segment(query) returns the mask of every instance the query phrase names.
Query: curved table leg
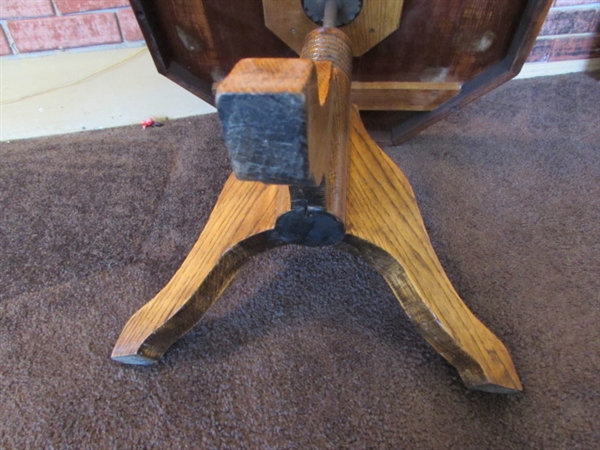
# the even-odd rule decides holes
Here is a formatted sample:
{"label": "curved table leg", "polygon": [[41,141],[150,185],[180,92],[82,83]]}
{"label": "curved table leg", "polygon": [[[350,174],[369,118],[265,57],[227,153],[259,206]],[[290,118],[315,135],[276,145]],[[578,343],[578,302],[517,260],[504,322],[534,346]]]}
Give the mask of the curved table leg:
{"label": "curved table leg", "polygon": [[351,127],[346,222],[346,237],[340,248],[357,253],[363,257],[379,271],[389,284],[402,307],[415,323],[426,340],[459,371],[461,377],[468,387],[486,391],[507,393],[523,390],[508,351],[499,339],[478,320],[459,297],[447,277],[432,247],[425,228],[410,184],[402,172],[376,144],[364,128],[357,110],[353,110],[351,121]]}
{"label": "curved table leg", "polygon": [[[346,212],[346,237],[338,247],[359,254],[369,262],[384,276],[401,305],[429,343],[457,368],[467,387],[493,392],[514,392],[522,389],[510,356],[502,343],[476,318],[459,297],[444,272],[431,245],[411,188],[405,176],[372,140],[362,125],[358,113],[355,109],[352,113]],[[183,264],[170,281],[154,298],[131,317],[122,332],[113,351],[112,358],[123,363],[146,364],[156,362],[174,342],[190,330],[225,289],[244,262],[254,255],[284,244],[280,236],[274,229],[276,219],[288,209],[290,200],[287,187],[238,181],[233,175],[227,182],[205,228]]]}
{"label": "curved table leg", "polygon": [[148,364],[157,362],[173,343],[193,328],[229,284],[243,263],[253,256],[283,244],[273,229],[277,217],[289,208],[289,193],[286,187],[239,181],[232,175],[228,180],[202,233],[187,257],[170,281],[155,297],[132,316],[125,326],[113,349],[112,359],[127,364]]}

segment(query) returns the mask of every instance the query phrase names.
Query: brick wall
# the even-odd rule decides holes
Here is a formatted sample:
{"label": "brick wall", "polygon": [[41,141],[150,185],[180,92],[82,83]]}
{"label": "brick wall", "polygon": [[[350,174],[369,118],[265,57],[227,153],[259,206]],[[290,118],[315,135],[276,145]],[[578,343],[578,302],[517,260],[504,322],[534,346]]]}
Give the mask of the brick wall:
{"label": "brick wall", "polygon": [[[0,0],[0,55],[16,55],[34,52],[91,47],[101,45],[120,46],[124,47],[139,43],[143,38],[127,0]],[[600,58],[600,0],[555,0],[552,8],[531,54],[527,62],[541,62]]]}
{"label": "brick wall", "polygon": [[555,0],[532,51],[527,62],[549,62],[600,58],[600,0]]}
{"label": "brick wall", "polygon": [[131,9],[127,0],[0,0],[0,55],[15,55],[36,52],[59,50],[71,48],[84,48],[102,45],[107,46],[125,47],[140,43],[143,38]]}

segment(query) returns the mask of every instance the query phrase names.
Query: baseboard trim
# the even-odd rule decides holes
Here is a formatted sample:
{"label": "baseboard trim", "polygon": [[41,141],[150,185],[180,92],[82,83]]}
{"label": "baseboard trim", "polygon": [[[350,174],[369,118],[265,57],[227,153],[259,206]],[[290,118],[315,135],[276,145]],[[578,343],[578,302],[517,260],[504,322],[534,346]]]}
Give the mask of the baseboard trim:
{"label": "baseboard trim", "polygon": [[525,64],[519,75],[514,79],[525,79],[543,76],[548,76],[580,72],[593,71],[600,70],[600,58],[594,58],[596,59],[575,60],[551,62],[543,62],[529,63]]}
{"label": "baseboard trim", "polygon": [[148,118],[153,118],[158,121],[214,112],[214,108],[158,73],[146,48],[127,48],[75,53],[67,52],[37,58],[1,59],[0,141],[5,141],[137,124]]}
{"label": "baseboard trim", "polygon": [[[131,48],[83,53],[66,53],[36,58],[1,58],[0,141],[4,141],[134,124],[150,117],[158,119],[183,117],[214,112],[214,108],[157,73],[147,48]],[[517,79],[523,79],[576,72],[600,70],[600,58],[595,59],[525,64]],[[37,74],[47,74],[43,78]]]}

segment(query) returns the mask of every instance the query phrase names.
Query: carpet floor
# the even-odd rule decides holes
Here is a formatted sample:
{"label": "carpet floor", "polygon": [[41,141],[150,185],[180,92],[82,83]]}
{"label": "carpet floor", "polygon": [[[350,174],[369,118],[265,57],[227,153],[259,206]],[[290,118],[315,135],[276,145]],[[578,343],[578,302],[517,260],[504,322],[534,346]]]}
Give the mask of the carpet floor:
{"label": "carpet floor", "polygon": [[0,448],[7,449],[581,449],[600,448],[600,91],[597,74],[575,74],[511,82],[459,111],[407,143],[384,149],[410,178],[434,246],[452,282],[470,308],[508,346],[525,390],[508,396],[466,390],[453,367],[424,342],[378,273],[361,260],[332,248],[284,247],[252,259],[198,326],[171,349],[160,363],[151,367],[124,366],[108,358],[125,321],[167,282],[196,240],[230,170],[215,114],[167,122],[162,128],[127,127],[0,144]]}

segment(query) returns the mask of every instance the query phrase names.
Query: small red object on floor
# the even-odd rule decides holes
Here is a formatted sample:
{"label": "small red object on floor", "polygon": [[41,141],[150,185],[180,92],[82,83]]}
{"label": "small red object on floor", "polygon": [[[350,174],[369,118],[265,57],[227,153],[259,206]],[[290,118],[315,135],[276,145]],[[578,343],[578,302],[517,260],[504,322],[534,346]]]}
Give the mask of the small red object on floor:
{"label": "small red object on floor", "polygon": [[158,122],[154,121],[154,119],[150,118],[148,119],[147,119],[142,122],[142,128],[145,129],[148,127],[158,127],[162,126],[162,124]]}

